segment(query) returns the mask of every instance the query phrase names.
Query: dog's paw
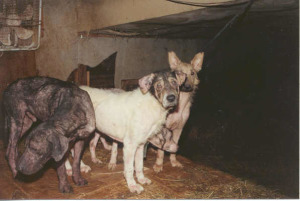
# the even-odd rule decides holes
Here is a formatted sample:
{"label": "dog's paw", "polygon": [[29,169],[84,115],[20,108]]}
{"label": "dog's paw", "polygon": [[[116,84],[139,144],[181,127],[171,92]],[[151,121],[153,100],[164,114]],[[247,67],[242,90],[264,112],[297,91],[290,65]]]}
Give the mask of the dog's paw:
{"label": "dog's paw", "polygon": [[158,173],[162,171],[163,169],[163,165],[154,164],[153,169],[156,173]]}
{"label": "dog's paw", "polygon": [[80,177],[76,179],[75,178],[74,176],[73,179],[74,183],[78,186],[83,186],[88,184],[87,180],[83,179],[85,178]]}
{"label": "dog's paw", "polygon": [[83,166],[82,164],[80,168],[81,172],[88,173],[90,170],[91,172],[91,167],[85,164]]}
{"label": "dog's paw", "polygon": [[135,192],[139,194],[145,189],[141,186],[142,185],[136,184],[132,185],[129,185],[128,187],[130,191],[130,192],[135,193]]}
{"label": "dog's paw", "polygon": [[138,178],[138,182],[142,184],[151,184],[151,180],[145,177],[141,178]]}
{"label": "dog's paw", "polygon": [[183,168],[183,166],[179,161],[175,160],[172,160],[170,161],[172,166],[173,167]]}
{"label": "dog's paw", "polygon": [[92,158],[92,162],[98,164],[102,164],[103,163],[100,159],[96,158]]}
{"label": "dog's paw", "polygon": [[109,171],[110,170],[114,170],[116,167],[116,163],[109,163],[108,166]]}
{"label": "dog's paw", "polygon": [[65,185],[60,185],[59,188],[60,192],[63,193],[73,193],[73,189],[70,184],[63,184]]}

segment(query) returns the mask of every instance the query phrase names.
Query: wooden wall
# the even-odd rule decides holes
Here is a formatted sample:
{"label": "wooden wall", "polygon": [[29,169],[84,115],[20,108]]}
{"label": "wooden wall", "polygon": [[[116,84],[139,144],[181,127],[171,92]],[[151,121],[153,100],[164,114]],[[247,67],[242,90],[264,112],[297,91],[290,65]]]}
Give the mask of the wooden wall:
{"label": "wooden wall", "polygon": [[0,52],[0,107],[0,140],[3,136],[3,120],[2,95],[5,88],[12,82],[20,78],[22,78],[32,76],[36,76],[38,73],[36,69],[35,58],[35,52],[33,51],[16,51],[12,52]]}
{"label": "wooden wall", "polygon": [[23,77],[33,76],[37,75],[37,72],[35,62],[35,52],[33,51],[20,51],[16,52],[4,52],[0,52],[0,56],[2,54],[0,58],[0,99],[2,99],[2,95],[3,91],[10,83],[19,78],[25,78]]}

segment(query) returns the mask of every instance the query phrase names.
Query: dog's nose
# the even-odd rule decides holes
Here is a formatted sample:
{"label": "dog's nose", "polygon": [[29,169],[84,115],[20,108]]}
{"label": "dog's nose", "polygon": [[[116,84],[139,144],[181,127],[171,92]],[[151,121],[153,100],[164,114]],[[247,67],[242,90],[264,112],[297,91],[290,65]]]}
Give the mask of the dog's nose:
{"label": "dog's nose", "polygon": [[167,99],[169,102],[173,102],[175,99],[175,95],[169,95],[168,94]]}
{"label": "dog's nose", "polygon": [[190,84],[186,84],[184,87],[188,89],[192,88],[191,87],[191,85]]}

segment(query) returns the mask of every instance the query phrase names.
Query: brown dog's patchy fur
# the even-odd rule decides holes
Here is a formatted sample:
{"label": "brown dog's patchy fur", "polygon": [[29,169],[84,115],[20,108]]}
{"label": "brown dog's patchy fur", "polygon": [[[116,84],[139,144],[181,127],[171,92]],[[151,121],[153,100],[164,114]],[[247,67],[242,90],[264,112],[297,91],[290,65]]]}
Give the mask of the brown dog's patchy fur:
{"label": "brown dog's patchy fur", "polygon": [[[74,149],[75,151],[73,165],[73,179],[76,185],[82,185],[87,184],[87,181],[81,177],[79,169],[79,164],[83,148],[83,138],[88,137],[95,128],[95,113],[89,95],[74,84],[47,77],[32,77],[18,80],[9,85],[4,92],[3,99],[6,123],[6,129],[9,139],[6,155],[14,177],[16,177],[18,171],[28,175],[33,174],[40,170],[51,157],[59,164],[57,170],[59,181],[59,187],[60,191],[70,193],[72,189],[67,180],[66,172],[63,160],[71,142],[75,142]],[[35,121],[40,122],[26,137],[26,147],[24,152],[19,159],[17,146],[20,139],[30,128]]]}

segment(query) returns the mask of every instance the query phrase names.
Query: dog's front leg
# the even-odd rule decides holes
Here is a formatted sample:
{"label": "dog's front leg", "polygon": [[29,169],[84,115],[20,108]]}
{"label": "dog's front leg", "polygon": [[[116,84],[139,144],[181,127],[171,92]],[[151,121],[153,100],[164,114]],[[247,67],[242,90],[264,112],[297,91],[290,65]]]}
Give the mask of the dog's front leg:
{"label": "dog's front leg", "polygon": [[134,168],[134,159],[137,147],[136,145],[128,140],[124,140],[123,154],[124,168],[124,175],[130,192],[137,192],[138,194],[142,192],[144,190],[142,186],[136,183],[133,176]]}
{"label": "dog's front leg", "polygon": [[151,180],[145,177],[143,173],[143,156],[144,146],[145,144],[141,145],[139,145],[136,152],[135,157],[135,168],[136,176],[137,178],[139,183],[144,184],[151,184]]}
{"label": "dog's front leg", "polygon": [[176,154],[175,153],[171,153],[170,156],[170,160],[172,167],[176,167],[183,168],[183,166],[176,158]]}
{"label": "dog's front leg", "polygon": [[112,150],[112,146],[108,144],[104,137],[100,136],[100,140],[106,150]]}
{"label": "dog's front leg", "polygon": [[[171,153],[170,156],[170,160],[172,167],[177,167],[181,168],[184,166],[176,159],[176,155],[175,153]],[[179,139],[183,129],[181,128],[173,130],[173,139],[176,144],[178,144]]]}
{"label": "dog's front leg", "polygon": [[164,150],[158,149],[157,150],[157,156],[156,161],[153,167],[153,168],[156,173],[161,172],[163,169],[164,153]]}
{"label": "dog's front leg", "polygon": [[64,159],[62,160],[58,163],[57,172],[58,177],[59,181],[59,189],[61,193],[72,193],[73,191],[73,190],[67,179],[67,177],[65,165],[65,161]]}
{"label": "dog's front leg", "polygon": [[80,166],[80,162],[84,146],[84,142],[83,140],[79,140],[75,143],[74,148],[74,156],[72,168],[73,169],[72,176],[73,180],[76,185],[81,186],[86,185],[88,183],[81,175]]}

